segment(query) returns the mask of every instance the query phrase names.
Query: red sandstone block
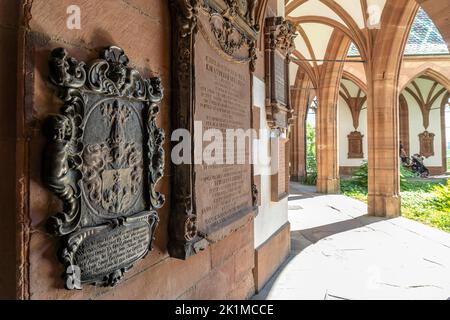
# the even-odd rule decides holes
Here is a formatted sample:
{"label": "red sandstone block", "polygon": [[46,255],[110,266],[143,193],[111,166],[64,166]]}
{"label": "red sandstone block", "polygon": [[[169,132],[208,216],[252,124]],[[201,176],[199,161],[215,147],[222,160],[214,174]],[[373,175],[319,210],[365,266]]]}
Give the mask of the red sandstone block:
{"label": "red sandstone block", "polygon": [[247,244],[243,249],[236,253],[235,276],[236,279],[240,279],[243,277],[250,271],[254,268],[255,264],[255,259],[254,257],[255,253],[254,246],[254,242]]}
{"label": "red sandstone block", "polygon": [[211,246],[211,260],[212,268],[215,268],[223,263],[227,259],[244,247],[249,244],[253,244],[254,234],[253,226],[254,226],[253,220],[241,228],[233,233],[224,240],[226,241],[221,241],[212,245]]}
{"label": "red sandstone block", "polygon": [[83,291],[69,291],[64,288],[64,281],[61,276],[64,272],[64,268],[59,262],[56,255],[57,245],[56,240],[52,237],[41,232],[32,232],[29,246],[30,254],[30,263],[29,267],[30,277],[29,281],[30,291],[30,299],[35,300],[67,300],[71,299],[76,300],[85,299],[89,299],[108,289],[91,286],[84,286]]}
{"label": "red sandstone block", "polygon": [[[54,39],[60,39],[77,46],[95,49],[113,44],[121,46],[129,55],[135,57],[131,60],[137,65],[144,66],[151,64],[168,70],[170,62],[170,43],[168,35],[170,31],[170,21],[167,17],[160,21],[161,16],[168,17],[169,8],[165,0],[151,0],[152,7],[147,9],[139,10],[139,6],[133,6],[128,2],[120,0],[99,1],[91,0],[76,1],[81,11],[81,30],[71,30],[67,28],[67,7],[73,4],[73,0],[34,0],[31,9],[32,18],[30,22],[30,27],[32,31],[47,35]],[[167,14],[162,15],[163,9]]]}
{"label": "red sandstone block", "polygon": [[218,268],[211,271],[211,273],[182,295],[177,298],[181,300],[200,300],[204,299],[213,300],[221,300],[226,299],[227,295],[233,290],[235,282],[234,272],[235,270],[235,257],[233,256]]}
{"label": "red sandstone block", "polygon": [[130,6],[128,7],[135,9],[141,14],[151,19],[159,21],[164,21],[165,19],[169,19],[168,5],[166,1],[158,1],[152,0],[154,1],[142,0],[121,0]]}
{"label": "red sandstone block", "polygon": [[142,300],[155,299],[159,300],[168,299],[174,299],[191,287],[210,272],[209,265],[210,256],[209,249],[193,257],[187,261],[178,260],[170,258],[163,261],[157,265],[125,281],[114,289],[99,297],[99,299],[133,299]]}
{"label": "red sandstone block", "polygon": [[235,286],[232,291],[228,293],[227,298],[229,300],[243,300],[251,298],[255,293],[255,285],[252,270],[250,270],[238,281],[235,282]]}
{"label": "red sandstone block", "polygon": [[265,74],[264,55],[264,47],[262,44],[261,49],[263,50],[258,50],[257,55],[256,65],[256,69],[254,73],[254,76],[258,78],[260,80],[264,82],[265,80]]}
{"label": "red sandstone block", "polygon": [[255,259],[255,267],[254,271],[256,287],[256,291],[260,291],[278,268],[283,263],[290,253],[290,225],[288,223],[256,250]]}

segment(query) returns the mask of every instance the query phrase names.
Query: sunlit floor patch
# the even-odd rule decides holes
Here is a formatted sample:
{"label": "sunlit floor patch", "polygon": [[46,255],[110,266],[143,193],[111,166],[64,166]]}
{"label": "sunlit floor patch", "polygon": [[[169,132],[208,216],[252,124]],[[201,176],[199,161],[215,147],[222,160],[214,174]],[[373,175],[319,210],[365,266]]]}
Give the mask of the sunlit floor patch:
{"label": "sunlit floor patch", "polygon": [[309,188],[304,189],[298,184],[292,184],[289,217],[291,225],[292,252],[289,258],[264,288],[254,299],[319,299],[333,300],[378,299],[449,299],[450,293],[450,234],[405,218],[385,219],[367,216],[367,206],[363,203],[341,195],[319,195]]}

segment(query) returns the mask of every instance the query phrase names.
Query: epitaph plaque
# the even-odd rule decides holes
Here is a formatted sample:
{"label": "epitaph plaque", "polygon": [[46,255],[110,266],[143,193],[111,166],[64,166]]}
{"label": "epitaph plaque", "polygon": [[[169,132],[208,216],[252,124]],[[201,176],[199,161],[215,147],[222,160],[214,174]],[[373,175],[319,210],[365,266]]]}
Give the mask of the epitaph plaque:
{"label": "epitaph plaque", "polygon": [[66,289],[81,289],[81,285],[85,283],[108,286],[115,286],[130,268],[151,250],[155,229],[159,220],[156,210],[163,206],[164,196],[155,191],[155,185],[162,176],[164,168],[164,131],[156,126],[156,118],[163,95],[160,78],[143,79],[138,71],[128,66],[128,58],[120,47],[109,47],[101,52],[100,58],[87,65],[70,57],[65,49],[59,48],[52,51],[49,64],[51,81],[57,88],[64,103],[60,114],[49,117],[45,127],[49,142],[46,152],[44,179],[48,187],[59,197],[63,204],[61,212],[50,218],[48,224],[51,231],[63,239],[59,258],[66,268]]}
{"label": "epitaph plaque", "polygon": [[288,197],[289,193],[289,153],[289,139],[281,139],[281,137],[276,141],[278,142],[271,147],[276,147],[276,155],[273,160],[274,162],[275,160],[274,167],[276,171],[272,176],[271,179],[271,202],[278,202]]}
{"label": "epitaph plaque", "polygon": [[435,134],[427,131],[423,132],[423,133],[419,134],[420,150],[420,155],[426,158],[428,158],[435,155],[434,148],[434,142]]}
{"label": "epitaph plaque", "polygon": [[[238,151],[236,145],[229,145],[225,143],[227,129],[238,129],[245,132],[251,128],[252,114],[251,83],[252,71],[256,54],[255,44],[257,32],[254,23],[254,1],[212,0],[172,0],[171,4],[174,23],[173,33],[174,89],[174,102],[173,129],[183,128],[191,132],[192,142],[191,162],[173,166],[172,195],[172,213],[169,230],[170,239],[169,250],[172,257],[185,259],[201,251],[211,242],[219,241],[250,219],[254,211],[253,169],[249,159],[251,139],[249,139],[241,153],[245,155],[244,162],[235,161],[227,163],[227,156]],[[197,134],[202,140],[202,133],[212,128],[221,134],[224,144],[221,151],[223,155],[221,163],[208,163],[200,156],[210,142],[200,142],[200,153],[193,152],[198,146]]]}
{"label": "epitaph plaque", "polygon": [[357,131],[353,131],[355,132],[351,132],[348,136],[348,158],[351,159],[362,159],[364,158],[363,145],[363,141],[364,135]]}
{"label": "epitaph plaque", "polygon": [[267,120],[270,128],[282,130],[286,132],[292,123],[292,119],[293,111],[290,105],[289,71],[290,57],[295,48],[294,40],[296,36],[295,26],[290,22],[281,17],[268,17],[265,23],[265,45],[266,103]]}

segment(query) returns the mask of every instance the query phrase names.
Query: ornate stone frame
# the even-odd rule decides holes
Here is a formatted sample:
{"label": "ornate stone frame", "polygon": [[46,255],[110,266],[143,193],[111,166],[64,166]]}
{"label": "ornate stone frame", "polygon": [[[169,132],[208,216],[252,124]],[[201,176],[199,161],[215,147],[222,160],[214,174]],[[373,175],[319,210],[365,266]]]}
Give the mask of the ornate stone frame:
{"label": "ornate stone frame", "polygon": [[[294,40],[296,36],[296,31],[294,26],[290,21],[286,20],[282,17],[270,17],[265,19],[265,67],[266,89],[266,106],[267,120],[268,124],[271,129],[280,129],[284,131],[288,130],[289,126],[293,124],[293,114],[294,110],[291,107],[290,88],[289,84],[290,80],[289,73],[290,56],[295,49]],[[282,63],[284,70],[284,99],[280,99],[277,87],[277,63]]]}
{"label": "ornate stone frame", "polygon": [[[160,78],[143,79],[137,70],[128,66],[129,61],[123,50],[119,47],[111,46],[101,51],[100,58],[88,64],[75,60],[63,47],[53,50],[49,61],[50,75],[50,82],[57,88],[59,97],[64,103],[59,114],[50,116],[45,125],[44,130],[49,140],[45,154],[43,178],[47,186],[62,202],[62,211],[49,219],[48,224],[49,230],[57,236],[62,238],[62,247],[59,254],[59,258],[66,268],[66,289],[81,289],[81,284],[88,283],[105,286],[115,286],[134,263],[145,257],[152,248],[155,230],[159,221],[157,210],[163,206],[165,200],[163,195],[156,191],[156,184],[164,174],[164,131],[157,127],[156,119],[163,96],[163,90]],[[95,155],[84,144],[84,137],[89,133],[85,130],[91,113],[96,110],[97,105],[106,106],[102,116],[107,119],[109,110],[116,115],[129,112],[137,105],[143,113],[135,116],[141,123],[142,145],[137,144],[132,154],[126,153],[127,162],[134,155],[133,161],[139,168],[137,175],[142,169],[143,177],[139,177],[134,182],[141,191],[140,195],[148,193],[148,198],[142,200],[146,209],[137,213],[134,208],[115,211],[111,216],[102,216],[95,214],[83,192],[91,175],[101,171],[92,171],[86,161],[86,156],[93,159]],[[121,260],[117,252],[117,261],[111,262],[107,270],[100,269],[95,271],[77,270],[77,259],[80,248],[102,240],[107,236],[126,237],[125,233],[143,228],[144,243],[137,253],[133,251],[131,256]],[[116,136],[117,140],[112,142],[117,149],[107,151],[107,156],[117,156],[114,161],[125,154],[120,145],[125,135],[119,128]],[[104,260],[109,261],[114,257],[106,256]],[[122,245],[130,250],[127,243]],[[101,101],[111,101],[110,105]],[[101,194],[105,191],[101,185]]]}
{"label": "ornate stone frame", "polygon": [[[244,44],[249,47],[248,57],[241,61],[249,63],[251,71],[255,70],[256,52],[257,28],[254,15],[256,0],[247,0],[248,7],[246,12],[240,5],[242,1],[232,0],[170,0],[171,12],[173,23],[172,34],[173,44],[172,48],[173,74],[172,78],[173,88],[173,104],[172,127],[178,129],[184,129],[192,133],[194,132],[195,78],[194,70],[195,44],[200,28],[198,21],[199,10],[206,10],[212,17],[221,21],[222,29],[216,29],[211,25],[213,33],[222,50],[229,55]],[[169,253],[173,258],[186,259],[205,249],[208,245],[208,241],[198,229],[196,207],[194,200],[194,193],[195,177],[193,164],[172,165],[172,205],[169,226]],[[237,30],[241,36],[240,40],[236,41],[230,38],[231,30]],[[257,189],[253,187],[253,197],[255,207],[257,200]],[[192,139],[191,143],[192,149],[191,159],[194,159],[194,145]]]}

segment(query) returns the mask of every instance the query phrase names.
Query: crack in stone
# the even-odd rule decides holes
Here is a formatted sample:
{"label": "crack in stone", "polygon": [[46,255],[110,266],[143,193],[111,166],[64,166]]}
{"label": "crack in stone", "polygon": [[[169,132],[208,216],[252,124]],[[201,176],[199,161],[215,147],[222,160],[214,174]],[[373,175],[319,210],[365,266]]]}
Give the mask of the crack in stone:
{"label": "crack in stone", "polygon": [[153,21],[157,22],[161,22],[161,20],[144,11],[140,8],[135,5],[134,5],[127,0],[122,0],[122,2],[129,6],[131,8],[138,11],[139,13],[140,14],[149,18]]}
{"label": "crack in stone", "polygon": [[330,295],[327,291],[325,295],[325,300],[329,300],[326,298],[330,297],[336,299],[350,301],[350,299],[343,297],[331,294]]}
{"label": "crack in stone", "polygon": [[334,210],[342,213],[342,211],[341,210],[330,205],[327,206]]}
{"label": "crack in stone", "polygon": [[433,264],[440,265],[438,266],[444,267],[444,265],[440,263],[434,261],[424,258],[422,259]]}
{"label": "crack in stone", "polygon": [[411,286],[408,286],[405,288],[410,289],[426,288],[429,287],[440,289],[443,290],[443,288],[439,286],[433,285],[415,285]]}
{"label": "crack in stone", "polygon": [[393,284],[380,282],[377,282],[377,284],[388,286],[397,288],[401,288],[401,286]]}

